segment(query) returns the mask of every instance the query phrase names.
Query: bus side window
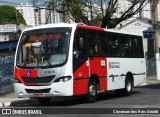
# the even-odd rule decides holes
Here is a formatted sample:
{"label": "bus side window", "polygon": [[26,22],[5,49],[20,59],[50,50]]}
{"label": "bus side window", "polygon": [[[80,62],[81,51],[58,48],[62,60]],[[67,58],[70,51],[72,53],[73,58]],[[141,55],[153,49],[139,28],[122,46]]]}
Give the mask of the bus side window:
{"label": "bus side window", "polygon": [[134,58],[140,57],[139,53],[140,54],[138,43],[138,39],[135,35],[132,39],[131,37],[131,53],[132,57],[136,57]]}
{"label": "bus side window", "polygon": [[129,46],[128,36],[126,35],[124,35],[120,34],[119,37],[119,46],[120,56],[123,57],[129,57],[130,55],[129,48],[130,44]]}
{"label": "bus side window", "polygon": [[115,57],[119,56],[118,43],[118,35],[117,34],[109,33],[108,35],[108,39],[109,53],[110,58],[111,57]]}
{"label": "bus side window", "polygon": [[86,44],[85,35],[81,34],[75,34],[74,43],[73,54],[74,52],[75,56],[79,56],[80,55],[81,56],[86,55],[86,51],[87,53],[86,48]]}
{"label": "bus side window", "polygon": [[98,46],[99,44],[98,43],[97,36],[97,32],[95,31],[88,31],[88,37],[87,38],[89,47],[89,51],[88,52],[89,56],[97,56],[99,48]]}
{"label": "bus side window", "polygon": [[107,33],[105,32],[99,32],[98,35],[98,43],[96,44],[99,44],[99,48],[98,55],[101,56],[108,56],[108,42],[106,41],[108,41],[107,37]]}

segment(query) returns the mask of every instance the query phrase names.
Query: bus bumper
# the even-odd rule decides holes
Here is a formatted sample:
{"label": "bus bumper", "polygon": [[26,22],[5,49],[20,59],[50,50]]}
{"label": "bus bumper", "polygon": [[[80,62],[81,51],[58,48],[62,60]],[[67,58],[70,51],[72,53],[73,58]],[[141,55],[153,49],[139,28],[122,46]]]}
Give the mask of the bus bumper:
{"label": "bus bumper", "polygon": [[51,85],[47,86],[25,86],[24,84],[20,83],[14,83],[14,89],[17,96],[18,97],[22,97],[20,98],[27,97],[49,97],[64,96],[72,96],[73,94],[73,88],[71,84],[71,82],[60,82],[58,83],[52,83]]}

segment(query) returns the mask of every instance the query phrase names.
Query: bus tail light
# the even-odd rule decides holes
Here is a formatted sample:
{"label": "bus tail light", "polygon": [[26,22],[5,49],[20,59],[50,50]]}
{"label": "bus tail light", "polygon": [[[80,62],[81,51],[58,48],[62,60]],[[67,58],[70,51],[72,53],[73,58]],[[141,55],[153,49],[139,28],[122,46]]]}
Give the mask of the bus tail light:
{"label": "bus tail light", "polygon": [[72,77],[73,76],[65,76],[61,77],[55,80],[55,82],[65,82],[69,81]]}

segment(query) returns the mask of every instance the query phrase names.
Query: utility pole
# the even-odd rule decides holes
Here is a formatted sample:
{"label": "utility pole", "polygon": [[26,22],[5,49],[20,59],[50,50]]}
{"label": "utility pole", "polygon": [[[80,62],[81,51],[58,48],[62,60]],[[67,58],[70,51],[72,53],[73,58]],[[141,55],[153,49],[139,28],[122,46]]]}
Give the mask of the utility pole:
{"label": "utility pole", "polygon": [[150,0],[152,9],[152,16],[153,22],[154,36],[154,40],[155,50],[154,48],[155,52],[156,60],[155,58],[156,62],[156,66],[157,80],[160,80],[160,58],[159,47],[159,43],[158,39],[159,41],[157,34],[158,36],[157,32],[158,30],[157,29],[158,25],[157,27],[158,23],[157,9],[157,5],[159,1],[160,0]]}
{"label": "utility pole", "polygon": [[70,0],[63,0],[63,6],[62,4],[63,8],[63,22],[67,23],[68,21],[68,17],[67,8],[67,4],[69,4]]}

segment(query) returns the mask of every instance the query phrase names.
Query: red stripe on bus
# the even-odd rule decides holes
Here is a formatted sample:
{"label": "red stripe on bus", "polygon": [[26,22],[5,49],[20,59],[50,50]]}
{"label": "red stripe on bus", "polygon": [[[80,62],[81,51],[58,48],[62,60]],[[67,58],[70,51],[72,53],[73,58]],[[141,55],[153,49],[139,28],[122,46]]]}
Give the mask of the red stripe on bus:
{"label": "red stripe on bus", "polygon": [[93,26],[79,25],[77,25],[77,28],[80,28],[92,30],[103,31],[104,31],[104,28],[97,27]]}
{"label": "red stripe on bus", "polygon": [[90,67],[86,65],[86,62],[85,62],[74,72],[73,77],[74,75],[73,90],[73,95],[87,94],[88,90],[87,91],[88,87],[89,73],[88,68]]}
{"label": "red stripe on bus", "polygon": [[99,78],[100,87],[100,91],[106,91],[107,89],[107,64],[106,57],[96,57],[90,60],[90,75],[94,74],[98,76],[98,77],[102,77],[103,75],[103,78]]}
{"label": "red stripe on bus", "polygon": [[[38,76],[38,70],[34,69],[35,70],[31,70],[27,69],[29,70],[24,69],[22,69],[15,67],[14,70],[15,70],[14,75],[15,78],[20,80],[24,85],[29,86],[35,86],[38,84],[36,83],[28,83],[24,82],[23,78],[21,77],[35,78]],[[31,73],[28,77],[27,72],[30,71],[30,72]]]}
{"label": "red stripe on bus", "polygon": [[89,64],[87,66],[87,61],[82,64],[74,73],[73,76],[74,76],[73,89],[73,95],[87,94],[88,92],[88,86],[89,78],[93,76],[91,75],[96,75],[98,77],[100,86],[100,91],[107,91],[108,84],[107,81],[107,62],[105,57],[99,57],[95,58],[91,60],[89,60]]}

